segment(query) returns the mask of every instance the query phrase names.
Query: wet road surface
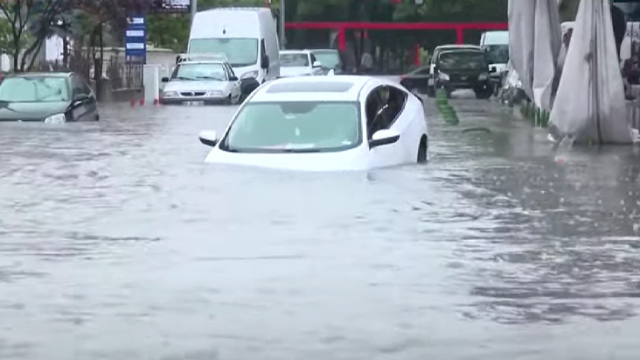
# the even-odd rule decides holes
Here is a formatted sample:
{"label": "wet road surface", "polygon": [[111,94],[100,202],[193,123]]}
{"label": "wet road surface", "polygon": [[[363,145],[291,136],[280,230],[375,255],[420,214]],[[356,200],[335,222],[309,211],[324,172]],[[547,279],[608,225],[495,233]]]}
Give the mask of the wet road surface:
{"label": "wet road surface", "polygon": [[[465,99],[452,101],[460,113],[461,125],[447,127],[430,106],[430,162],[425,166],[409,166],[351,174],[309,174],[204,165],[207,149],[196,140],[202,129],[223,131],[235,107],[111,107],[102,109],[102,121],[94,124],[0,124],[0,359],[66,360],[71,359],[426,359],[635,359],[639,358],[640,304],[640,199],[638,150],[630,147],[554,149],[546,142],[546,133],[517,122],[490,102]],[[462,132],[474,126],[485,126],[490,132]]]}

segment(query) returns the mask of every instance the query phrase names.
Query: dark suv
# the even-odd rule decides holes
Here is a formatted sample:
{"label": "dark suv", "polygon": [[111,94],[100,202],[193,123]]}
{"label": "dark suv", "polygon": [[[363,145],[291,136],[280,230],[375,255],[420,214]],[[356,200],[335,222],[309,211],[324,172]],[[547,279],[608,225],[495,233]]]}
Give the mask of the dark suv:
{"label": "dark suv", "polygon": [[457,50],[444,51],[439,54],[435,64],[434,75],[434,81],[436,89],[442,89],[446,90],[448,96],[454,91],[460,89],[470,89],[474,91],[478,99],[488,99],[492,93],[492,87],[490,81],[490,71],[482,50],[462,49]]}

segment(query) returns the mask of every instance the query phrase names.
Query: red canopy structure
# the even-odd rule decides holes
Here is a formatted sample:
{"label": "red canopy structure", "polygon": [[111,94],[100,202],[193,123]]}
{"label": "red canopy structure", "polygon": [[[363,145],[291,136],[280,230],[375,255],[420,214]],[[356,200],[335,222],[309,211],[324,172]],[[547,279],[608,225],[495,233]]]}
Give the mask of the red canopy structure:
{"label": "red canopy structure", "polygon": [[346,30],[442,30],[455,31],[457,34],[457,43],[464,44],[464,32],[467,30],[478,30],[482,31],[497,30],[508,30],[508,23],[494,22],[480,22],[460,23],[438,22],[402,23],[372,22],[289,22],[285,24],[286,29],[319,29],[338,30],[338,36],[339,48],[342,52],[346,50]]}

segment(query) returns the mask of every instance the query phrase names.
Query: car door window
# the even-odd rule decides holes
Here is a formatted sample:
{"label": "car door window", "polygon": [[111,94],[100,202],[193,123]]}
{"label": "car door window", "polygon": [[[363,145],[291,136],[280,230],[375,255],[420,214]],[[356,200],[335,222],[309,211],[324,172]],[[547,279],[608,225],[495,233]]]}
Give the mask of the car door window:
{"label": "car door window", "polygon": [[387,86],[388,90],[387,112],[386,123],[386,128],[390,128],[395,122],[403,111],[406,104],[407,98],[407,93],[400,89],[393,86]]}
{"label": "car door window", "polygon": [[382,128],[383,119],[380,118],[384,115],[379,112],[385,106],[384,101],[381,95],[381,87],[378,87],[371,92],[367,98],[365,105],[365,111],[367,119],[367,136],[370,141],[374,133]]}
{"label": "car door window", "polygon": [[396,87],[388,85],[384,85],[379,87],[372,91],[366,101],[367,130],[369,139],[371,139],[374,133],[380,130],[389,129],[397,119],[402,112],[406,104],[407,98],[407,93]]}

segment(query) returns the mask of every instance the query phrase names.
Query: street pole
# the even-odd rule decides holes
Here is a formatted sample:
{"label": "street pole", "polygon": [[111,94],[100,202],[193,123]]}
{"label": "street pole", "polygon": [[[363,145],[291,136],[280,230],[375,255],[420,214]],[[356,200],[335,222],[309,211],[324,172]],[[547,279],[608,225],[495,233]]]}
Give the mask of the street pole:
{"label": "street pole", "polygon": [[191,0],[191,20],[190,18],[192,24],[194,19],[197,12],[197,8],[198,0]]}
{"label": "street pole", "polygon": [[279,25],[280,41],[280,45],[281,51],[285,49],[286,42],[285,33],[285,0],[280,0],[279,19]]}

